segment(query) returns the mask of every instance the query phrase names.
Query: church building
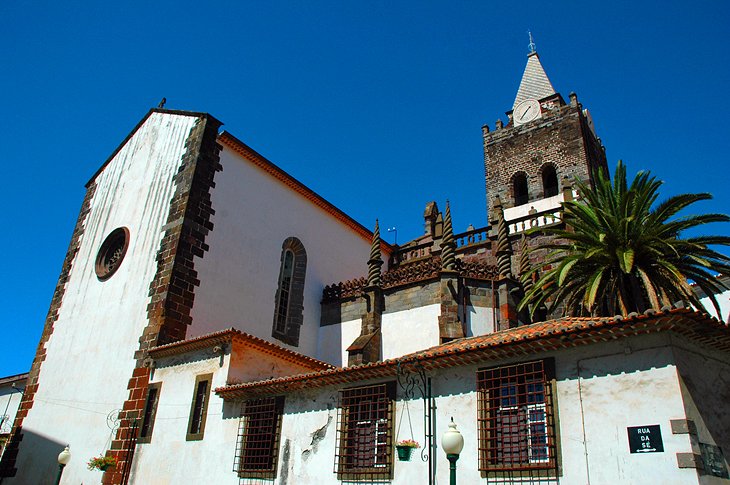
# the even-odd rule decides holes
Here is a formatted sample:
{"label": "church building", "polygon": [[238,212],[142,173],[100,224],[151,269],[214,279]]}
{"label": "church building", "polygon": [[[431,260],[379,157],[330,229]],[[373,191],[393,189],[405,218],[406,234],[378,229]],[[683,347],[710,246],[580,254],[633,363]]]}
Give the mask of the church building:
{"label": "church building", "polygon": [[[581,198],[574,186],[576,179],[592,184],[592,173],[608,170],[605,151],[589,113],[572,92],[566,99],[554,88],[533,49],[506,121],[482,127],[488,226],[454,233],[450,205],[431,202],[424,209],[424,235],[399,246],[381,240],[379,227],[366,228],[226,130],[211,114],[158,108],[149,111],[86,184],[86,192],[0,468],[2,484],[112,484],[334,484],[350,483],[447,484],[450,465],[440,443],[452,420],[465,441],[457,463],[460,484],[573,484],[600,483],[729,484],[730,409],[730,329],[719,318],[681,306],[610,318],[558,318],[558,309],[517,312],[517,304],[534,281],[524,277],[546,254],[531,250],[547,237],[529,229],[561,224],[561,202]],[[71,456],[59,475],[57,456],[67,445]],[[111,466],[87,467],[90,458],[110,456]],[[416,448],[396,446],[406,440]]]}

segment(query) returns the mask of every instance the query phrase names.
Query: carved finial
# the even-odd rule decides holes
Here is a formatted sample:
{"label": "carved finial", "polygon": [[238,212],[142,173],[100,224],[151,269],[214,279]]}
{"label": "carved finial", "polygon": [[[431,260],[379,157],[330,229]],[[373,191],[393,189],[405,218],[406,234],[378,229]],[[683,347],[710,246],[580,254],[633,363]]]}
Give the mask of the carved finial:
{"label": "carved finial", "polygon": [[530,52],[530,54],[532,54],[536,53],[536,45],[535,45],[531,31],[528,31],[529,41],[528,48]]}
{"label": "carved finial", "polygon": [[563,185],[563,199],[564,201],[568,201],[573,200],[573,196],[572,183],[568,175],[564,176],[562,181]]}
{"label": "carved finial", "polygon": [[164,107],[166,103],[166,99],[167,98],[163,97],[158,105],[158,108],[164,108]]}
{"label": "carved finial", "polygon": [[367,286],[380,286],[381,280],[381,267],[383,263],[381,256],[381,240],[378,220],[376,218],[376,224],[374,229],[369,261],[368,262],[368,275]]}
{"label": "carved finial", "polygon": [[498,270],[501,277],[511,277],[511,247],[509,241],[509,237],[507,225],[504,216],[504,212],[501,205],[497,207],[497,244],[496,253]]}
{"label": "carved finial", "polygon": [[449,202],[447,200],[445,212],[442,246],[442,270],[453,271],[456,269],[456,247],[453,232],[451,215]]}
{"label": "carved finial", "polygon": [[523,232],[521,243],[521,249],[519,263],[519,267],[520,279],[522,280],[525,293],[529,292],[533,286],[533,281],[529,274],[529,272],[531,267],[529,257],[529,248],[526,236]]}

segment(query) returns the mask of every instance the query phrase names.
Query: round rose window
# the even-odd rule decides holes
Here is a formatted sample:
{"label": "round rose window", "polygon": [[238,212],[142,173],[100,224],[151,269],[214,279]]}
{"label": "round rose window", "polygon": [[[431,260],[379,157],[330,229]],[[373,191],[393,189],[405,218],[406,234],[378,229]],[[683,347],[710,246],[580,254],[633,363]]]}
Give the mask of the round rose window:
{"label": "round rose window", "polygon": [[109,234],[102,244],[97,255],[95,269],[97,276],[100,281],[104,281],[111,277],[116,272],[125,256],[129,243],[129,232],[127,228],[123,227],[116,229]]}

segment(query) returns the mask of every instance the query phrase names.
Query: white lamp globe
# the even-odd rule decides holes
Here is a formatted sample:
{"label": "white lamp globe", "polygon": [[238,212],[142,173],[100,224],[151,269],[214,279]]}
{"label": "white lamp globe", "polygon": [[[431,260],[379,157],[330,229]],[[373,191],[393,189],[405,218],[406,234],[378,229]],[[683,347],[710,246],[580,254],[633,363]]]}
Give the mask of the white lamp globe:
{"label": "white lamp globe", "polygon": [[70,461],[71,455],[69,448],[69,446],[66,446],[64,450],[60,453],[59,454],[57,459],[59,464],[64,466]]}
{"label": "white lamp globe", "polygon": [[449,429],[442,434],[442,447],[446,454],[452,454],[457,455],[461,453],[464,445],[464,440],[462,435],[457,429],[452,417],[449,425]]}

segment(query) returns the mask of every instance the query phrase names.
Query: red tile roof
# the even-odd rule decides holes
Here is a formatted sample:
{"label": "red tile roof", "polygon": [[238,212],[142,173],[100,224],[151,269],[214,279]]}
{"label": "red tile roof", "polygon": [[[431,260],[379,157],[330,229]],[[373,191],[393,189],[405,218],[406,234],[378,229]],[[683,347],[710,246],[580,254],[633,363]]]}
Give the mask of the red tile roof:
{"label": "red tile roof", "polygon": [[290,350],[260,338],[233,328],[219,331],[193,338],[155,347],[149,350],[149,355],[153,358],[162,358],[213,347],[224,343],[241,342],[260,351],[316,371],[335,369],[337,368],[329,364]]}
{"label": "red tile roof", "polygon": [[2,385],[9,384],[20,383],[24,384],[28,377],[29,373],[25,373],[19,374],[0,378],[0,386]]}
{"label": "red tile roof", "polygon": [[607,318],[565,318],[528,325],[480,336],[461,339],[386,361],[311,373],[232,385],[217,388],[214,392],[226,399],[237,399],[245,396],[281,394],[295,390],[329,385],[353,383],[376,378],[394,377],[399,367],[417,364],[427,370],[482,363],[487,359],[523,356],[534,356],[536,352],[557,350],[582,345],[610,341],[625,337],[668,331],[676,333],[693,341],[719,350],[730,351],[730,327],[704,313],[682,308],[678,308],[649,314]]}

